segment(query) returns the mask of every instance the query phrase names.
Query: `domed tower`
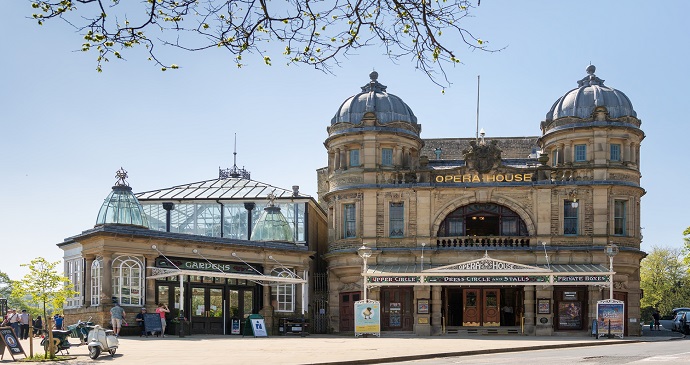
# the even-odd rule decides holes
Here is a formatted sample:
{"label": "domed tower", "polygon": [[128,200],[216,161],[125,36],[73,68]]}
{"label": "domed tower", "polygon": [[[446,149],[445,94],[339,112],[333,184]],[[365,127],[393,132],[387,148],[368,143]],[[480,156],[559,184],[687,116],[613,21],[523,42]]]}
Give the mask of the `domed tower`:
{"label": "domed tower", "polygon": [[149,228],[148,221],[141,205],[132,192],[132,188],[128,184],[125,179],[127,178],[127,172],[122,168],[115,173],[118,180],[112,188],[111,192],[106,198],[99,211],[97,219],[96,226],[115,224],[116,225],[126,225],[135,226],[143,228]]}
{"label": "domed tower", "polygon": [[[318,190],[319,200],[330,216],[329,238],[333,240],[357,238],[360,242],[363,238],[372,238],[376,236],[375,218],[350,229],[341,229],[332,222],[345,219],[364,218],[362,202],[367,199],[366,194],[373,194],[369,204],[376,204],[376,194],[373,190],[386,186],[416,182],[419,178],[417,173],[420,163],[420,152],[424,143],[420,137],[421,127],[410,107],[399,97],[387,92],[387,87],[378,82],[378,72],[372,72],[368,83],[361,87],[361,92],[348,98],[341,104],[327,129],[329,137],[323,142],[328,152],[328,166],[318,172]],[[344,206],[344,196],[352,197],[357,196]],[[343,215],[353,215],[348,218]]]}

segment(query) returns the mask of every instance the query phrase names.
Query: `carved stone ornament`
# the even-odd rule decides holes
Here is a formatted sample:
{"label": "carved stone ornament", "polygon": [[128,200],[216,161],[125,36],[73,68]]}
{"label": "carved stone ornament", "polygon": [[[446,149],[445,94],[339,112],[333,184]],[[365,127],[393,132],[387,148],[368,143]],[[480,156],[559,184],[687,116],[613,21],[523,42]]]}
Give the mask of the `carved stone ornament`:
{"label": "carved stone ornament", "polygon": [[488,144],[478,143],[475,141],[470,141],[470,149],[463,150],[464,159],[468,168],[479,172],[480,173],[487,173],[501,164],[501,155],[502,151],[498,148],[498,141],[493,140]]}
{"label": "carved stone ornament", "polygon": [[542,272],[549,271],[542,268],[514,263],[490,258],[486,252],[483,258],[441,267],[425,271],[430,272],[434,272],[438,271],[442,272],[473,271],[479,271],[484,272],[488,271],[509,272]]}
{"label": "carved stone ornament", "polygon": [[345,292],[360,291],[361,289],[361,285],[357,283],[345,283],[339,290],[339,292]]}

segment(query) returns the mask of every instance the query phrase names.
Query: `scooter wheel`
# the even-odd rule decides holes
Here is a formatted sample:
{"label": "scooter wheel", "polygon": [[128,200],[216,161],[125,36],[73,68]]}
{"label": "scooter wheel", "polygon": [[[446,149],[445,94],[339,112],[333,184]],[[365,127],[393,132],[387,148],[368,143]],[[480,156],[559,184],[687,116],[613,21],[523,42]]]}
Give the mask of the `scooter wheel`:
{"label": "scooter wheel", "polygon": [[100,347],[96,346],[92,346],[90,347],[89,348],[89,356],[91,359],[95,359],[99,357],[101,351]]}
{"label": "scooter wheel", "polygon": [[116,355],[117,348],[112,348],[112,350],[111,348],[109,352],[112,358],[113,356],[114,358],[115,353]]}

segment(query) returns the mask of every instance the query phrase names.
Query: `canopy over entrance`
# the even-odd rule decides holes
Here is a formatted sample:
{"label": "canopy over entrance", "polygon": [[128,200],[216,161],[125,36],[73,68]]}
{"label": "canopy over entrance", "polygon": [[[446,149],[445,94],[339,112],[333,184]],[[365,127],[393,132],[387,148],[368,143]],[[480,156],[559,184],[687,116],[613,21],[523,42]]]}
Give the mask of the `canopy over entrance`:
{"label": "canopy over entrance", "polygon": [[397,265],[370,265],[364,274],[366,285],[370,287],[379,286],[422,285],[451,285],[463,286],[480,285],[485,286],[500,285],[603,285],[610,282],[615,272],[611,272],[608,268],[597,264],[541,265],[531,266],[490,258],[486,252],[483,258],[445,266]]}

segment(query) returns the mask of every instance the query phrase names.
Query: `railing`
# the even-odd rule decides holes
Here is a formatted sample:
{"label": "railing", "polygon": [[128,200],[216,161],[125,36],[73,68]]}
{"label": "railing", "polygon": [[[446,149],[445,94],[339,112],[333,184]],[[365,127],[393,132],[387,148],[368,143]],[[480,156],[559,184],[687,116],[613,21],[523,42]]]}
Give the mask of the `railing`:
{"label": "railing", "polygon": [[501,247],[530,247],[530,237],[514,236],[465,236],[463,237],[439,237],[436,241],[436,246],[440,248],[444,247],[453,248]]}

